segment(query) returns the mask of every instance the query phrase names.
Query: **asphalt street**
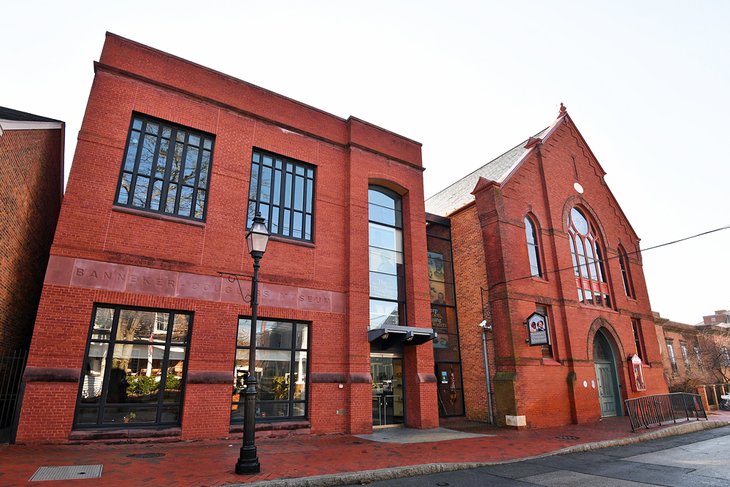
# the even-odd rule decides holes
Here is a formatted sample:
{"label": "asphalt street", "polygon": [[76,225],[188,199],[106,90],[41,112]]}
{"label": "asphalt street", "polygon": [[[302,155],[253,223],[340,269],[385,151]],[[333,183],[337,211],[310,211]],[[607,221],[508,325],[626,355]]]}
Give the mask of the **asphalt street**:
{"label": "asphalt street", "polygon": [[730,486],[730,426],[631,445],[609,448],[588,452],[549,456],[536,459],[466,470],[370,483],[374,487],[439,487],[484,486],[611,487],[665,486],[688,487]]}

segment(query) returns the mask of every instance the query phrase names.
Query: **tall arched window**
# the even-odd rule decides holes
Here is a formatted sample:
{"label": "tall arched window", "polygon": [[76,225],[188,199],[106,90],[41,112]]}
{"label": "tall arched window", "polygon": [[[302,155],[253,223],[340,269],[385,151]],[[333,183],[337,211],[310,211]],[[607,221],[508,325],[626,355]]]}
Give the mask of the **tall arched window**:
{"label": "tall arched window", "polygon": [[601,246],[598,231],[579,208],[573,208],[570,212],[568,219],[569,237],[579,302],[587,304],[607,307],[611,306],[609,293],[603,261]]}
{"label": "tall arched window", "polygon": [[631,277],[630,272],[628,265],[629,264],[628,257],[625,250],[622,246],[618,246],[618,252],[619,260],[623,283],[626,295],[627,296],[633,298],[634,296]]}
{"label": "tall arched window", "polygon": [[543,275],[540,262],[540,256],[536,230],[534,225],[530,217],[526,216],[524,220],[526,233],[526,238],[528,254],[529,258],[531,275],[535,277],[542,277]]}
{"label": "tall arched window", "polygon": [[370,186],[368,195],[369,211],[369,248],[370,328],[377,328],[387,325],[406,325],[405,298],[405,276],[403,252],[402,211],[400,196],[384,187]]}

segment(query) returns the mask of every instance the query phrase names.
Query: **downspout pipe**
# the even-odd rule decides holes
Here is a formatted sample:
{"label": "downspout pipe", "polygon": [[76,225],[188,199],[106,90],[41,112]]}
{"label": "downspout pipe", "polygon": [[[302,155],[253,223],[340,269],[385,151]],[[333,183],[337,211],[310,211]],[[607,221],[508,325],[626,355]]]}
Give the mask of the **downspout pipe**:
{"label": "downspout pipe", "polygon": [[479,325],[482,330],[482,343],[484,364],[485,376],[485,381],[488,403],[488,421],[490,424],[494,424],[493,409],[493,403],[491,383],[488,356],[486,334],[492,329],[491,325],[487,325],[486,320],[480,323]]}

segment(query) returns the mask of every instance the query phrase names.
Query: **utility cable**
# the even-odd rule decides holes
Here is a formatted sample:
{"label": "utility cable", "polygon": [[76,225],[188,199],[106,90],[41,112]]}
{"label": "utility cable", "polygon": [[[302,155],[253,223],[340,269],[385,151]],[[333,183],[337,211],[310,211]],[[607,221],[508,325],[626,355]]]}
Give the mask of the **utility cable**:
{"label": "utility cable", "polygon": [[[710,234],[730,229],[730,224],[717,228],[675,240],[659,244],[643,249],[636,250],[631,252],[626,252],[626,255],[631,255],[640,254],[652,250],[672,245]],[[489,286],[490,289],[500,284],[505,284],[534,277],[533,275],[514,278]],[[570,270],[574,270],[577,266],[572,266],[554,270],[545,270],[545,274],[556,274],[563,271]],[[620,258],[621,254],[617,255],[617,256],[600,259],[601,262],[606,262],[610,260]],[[597,258],[595,262],[599,262]]]}

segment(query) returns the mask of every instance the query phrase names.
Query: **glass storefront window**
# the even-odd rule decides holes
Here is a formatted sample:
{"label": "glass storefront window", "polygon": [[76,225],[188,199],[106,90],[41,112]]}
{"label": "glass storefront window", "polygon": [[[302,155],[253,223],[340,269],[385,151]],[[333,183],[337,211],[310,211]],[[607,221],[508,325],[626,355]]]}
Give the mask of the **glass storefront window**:
{"label": "glass storefront window", "polygon": [[[255,371],[258,385],[257,407],[257,418],[268,420],[282,420],[306,416],[307,386],[306,380],[308,367],[307,358],[309,325],[307,323],[267,320],[257,320],[256,341],[257,347]],[[251,327],[251,319],[241,318],[238,323],[238,331],[236,357],[234,368],[234,386],[232,392],[231,422],[243,422],[245,380],[249,370],[249,351]]]}
{"label": "glass storefront window", "polygon": [[97,306],[94,310],[91,333],[85,359],[85,367],[79,392],[75,425],[79,427],[147,425],[179,425],[181,414],[188,337],[191,321],[191,314],[170,311],[133,309],[110,306]]}

